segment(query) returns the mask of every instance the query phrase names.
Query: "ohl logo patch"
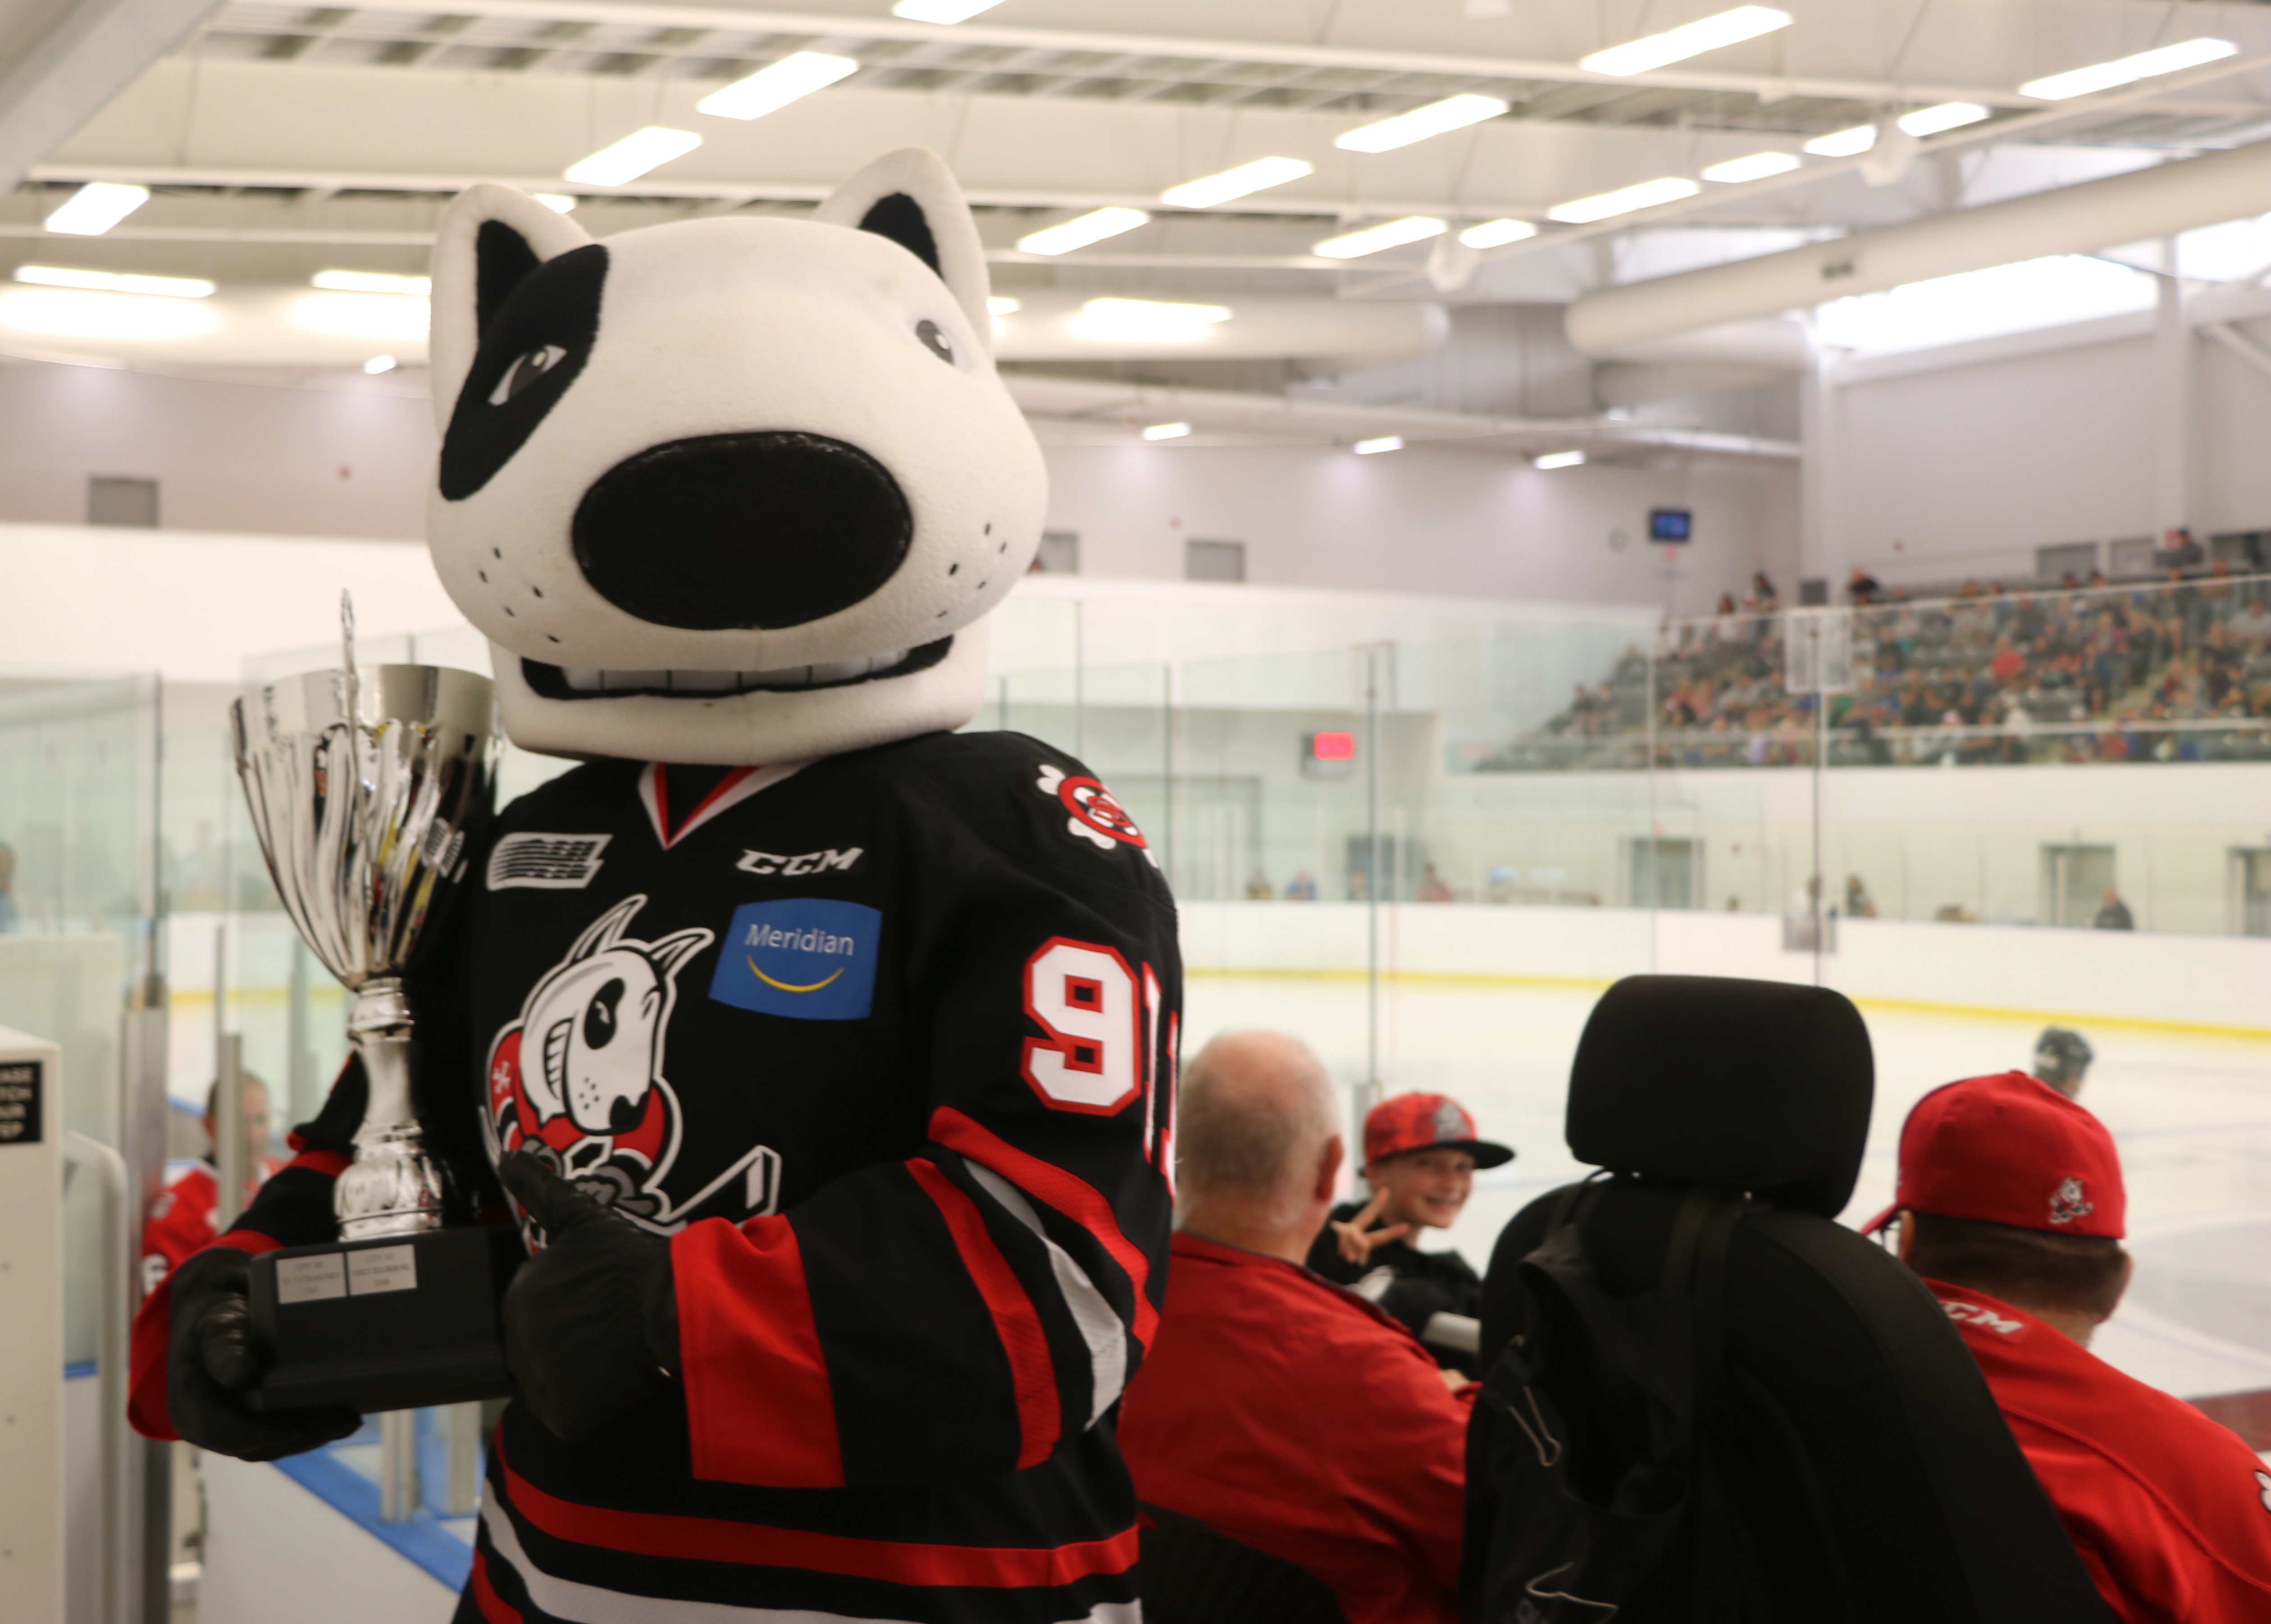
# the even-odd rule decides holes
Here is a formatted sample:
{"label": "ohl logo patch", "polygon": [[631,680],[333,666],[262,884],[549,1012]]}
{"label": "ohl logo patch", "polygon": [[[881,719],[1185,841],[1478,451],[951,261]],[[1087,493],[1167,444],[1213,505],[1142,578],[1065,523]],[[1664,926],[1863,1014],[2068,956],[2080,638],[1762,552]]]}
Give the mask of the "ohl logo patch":
{"label": "ohl logo patch", "polygon": [[746,905],[733,913],[709,994],[713,1000],[751,1011],[808,1020],[856,1020],[868,1017],[872,1004],[882,920],[881,912],[862,905],[834,899],[800,898]]}

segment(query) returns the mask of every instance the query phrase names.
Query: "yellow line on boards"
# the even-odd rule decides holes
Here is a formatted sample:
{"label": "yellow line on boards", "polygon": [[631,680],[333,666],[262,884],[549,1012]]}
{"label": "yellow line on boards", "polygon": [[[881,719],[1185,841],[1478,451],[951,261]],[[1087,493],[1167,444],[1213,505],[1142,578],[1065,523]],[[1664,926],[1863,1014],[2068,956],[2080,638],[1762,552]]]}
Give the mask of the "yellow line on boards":
{"label": "yellow line on boards", "polygon": [[[2012,1020],[2223,1038],[2252,1041],[2271,1041],[2271,1028],[2059,1010],[1962,1004],[1856,995],[1852,1001],[1862,1009],[1977,1019]],[[1383,983],[1419,987],[1532,988],[1599,991],[1613,984],[1612,979],[1477,972],[1390,972],[1382,975]],[[1186,978],[1241,979],[1362,983],[1367,973],[1360,970],[1185,967]]]}

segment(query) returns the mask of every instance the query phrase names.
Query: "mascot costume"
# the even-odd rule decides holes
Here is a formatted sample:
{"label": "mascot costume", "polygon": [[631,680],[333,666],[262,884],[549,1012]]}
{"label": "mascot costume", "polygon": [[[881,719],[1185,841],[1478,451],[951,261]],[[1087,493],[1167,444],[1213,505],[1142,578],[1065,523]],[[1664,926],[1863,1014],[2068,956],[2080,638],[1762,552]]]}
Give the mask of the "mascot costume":
{"label": "mascot costume", "polygon": [[[879,160],[807,219],[697,219],[592,239],[518,191],[480,185],[458,198],[441,227],[434,272],[431,383],[443,436],[429,540],[447,590],[492,643],[503,726],[518,745],[584,763],[504,810],[418,983],[428,1133],[474,1209],[518,1218],[534,1250],[505,1299],[505,1345],[518,1390],[495,1433],[473,1567],[457,1619],[535,1624],[1134,1620],[1136,1511],[1111,1422],[1164,1299],[1180,983],[1173,903],[1139,830],[1077,761],[1020,734],[956,733],[980,707],[987,615],[1029,565],[1045,508],[1042,458],[991,363],[987,267],[972,216],[942,163],[915,150]],[[145,1432],[257,1460],[318,1446],[355,1425],[346,1412],[253,1412],[244,1290],[249,1254],[332,1237],[330,1191],[363,1111],[354,1063],[238,1225],[180,1269],[138,1322],[133,1417]]]}

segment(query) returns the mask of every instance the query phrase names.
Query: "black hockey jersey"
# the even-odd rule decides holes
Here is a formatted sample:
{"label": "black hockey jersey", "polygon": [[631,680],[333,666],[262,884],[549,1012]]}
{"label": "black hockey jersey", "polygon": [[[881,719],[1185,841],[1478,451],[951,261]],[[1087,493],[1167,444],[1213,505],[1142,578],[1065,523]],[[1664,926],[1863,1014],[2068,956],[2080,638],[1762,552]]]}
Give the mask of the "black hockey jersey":
{"label": "black hockey jersey", "polygon": [[526,1147],[630,1220],[674,1238],[683,1386],[592,1443],[564,1444],[516,1404],[499,1427],[464,1620],[689,1624],[792,1613],[857,1620],[1049,1621],[1134,1614],[1135,1505],[1111,1431],[1113,1406],[1151,1336],[1164,1292],[1180,979],[1172,900],[1136,826],[1077,762],[1020,734],[937,734],[795,767],[721,770],[596,761],[516,801],[469,874],[440,957],[414,986],[438,1149],[474,1162]]}

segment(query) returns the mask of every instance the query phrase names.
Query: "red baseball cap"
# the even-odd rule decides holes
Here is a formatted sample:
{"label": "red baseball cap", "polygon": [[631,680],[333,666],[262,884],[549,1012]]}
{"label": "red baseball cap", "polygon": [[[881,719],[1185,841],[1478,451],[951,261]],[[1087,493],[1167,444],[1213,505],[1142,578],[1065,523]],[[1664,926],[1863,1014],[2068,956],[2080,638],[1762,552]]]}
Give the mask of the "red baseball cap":
{"label": "red baseball cap", "polygon": [[1881,1230],[1902,1210],[2059,1233],[2117,1239],[2125,1235],[2126,1196],[2118,1151],[2110,1133],[2090,1112],[2052,1087],[2022,1072],[2013,1071],[1950,1083],[1925,1095],[1910,1113],[1901,1134],[1895,1202],[1863,1228],[1865,1234]]}
{"label": "red baseball cap", "polygon": [[1472,1117],[1456,1100],[1438,1093],[1411,1092],[1388,1099],[1373,1106],[1366,1115],[1364,1132],[1365,1161],[1367,1166],[1396,1155],[1433,1148],[1456,1148],[1472,1155],[1478,1168],[1493,1167],[1512,1160],[1515,1153],[1511,1148],[1478,1139]]}

